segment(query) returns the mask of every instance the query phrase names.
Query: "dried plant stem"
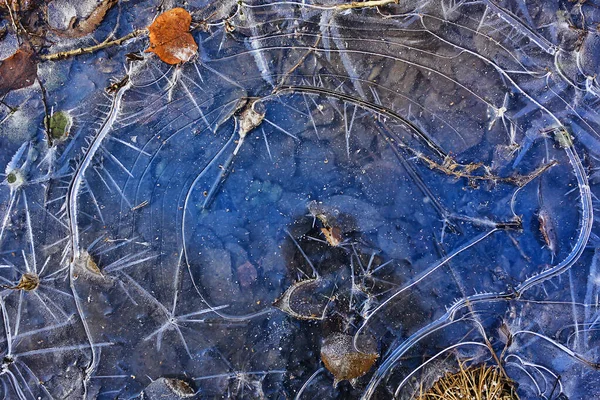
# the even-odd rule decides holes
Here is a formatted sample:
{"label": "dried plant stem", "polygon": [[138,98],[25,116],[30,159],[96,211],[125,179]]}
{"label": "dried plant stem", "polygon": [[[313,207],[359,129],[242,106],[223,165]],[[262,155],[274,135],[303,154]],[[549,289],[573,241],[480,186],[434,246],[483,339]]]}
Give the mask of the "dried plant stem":
{"label": "dried plant stem", "polygon": [[285,81],[295,70],[301,66],[309,55],[314,52],[320,42],[322,38],[321,35],[318,35],[317,39],[314,45],[305,52],[303,56],[300,57],[296,64],[289,69],[283,76],[280,81],[278,87],[281,87]]}
{"label": "dried plant stem", "polygon": [[6,0],[4,1],[9,14],[14,31],[17,33],[19,32],[15,19],[13,15],[12,2],[9,4],[8,0]]}
{"label": "dried plant stem", "polygon": [[[319,9],[328,10],[343,10],[363,8],[370,8],[383,6],[391,4],[399,4],[399,0],[370,0],[366,1],[355,1],[336,4],[305,4],[308,6]],[[247,5],[249,4],[243,3],[242,5]]]}
{"label": "dried plant stem", "polygon": [[354,1],[349,3],[338,4],[331,7],[340,10],[344,10],[358,8],[366,8],[384,6],[390,4],[398,4],[399,0],[373,0],[369,1],[359,2]]}
{"label": "dried plant stem", "polygon": [[[416,151],[401,142],[399,146],[414,154],[420,160],[426,164],[430,169],[434,169],[456,178],[466,178],[474,184],[479,181],[491,181],[502,182],[514,185],[521,188],[554,166],[559,163],[554,160],[542,165],[529,174],[525,175],[518,174],[506,177],[503,177],[492,174],[489,169],[482,163],[460,164],[455,161],[452,157],[447,156],[443,163],[439,163],[420,152]],[[477,175],[472,173],[478,170],[483,170],[483,175]]]}
{"label": "dried plant stem", "polygon": [[119,45],[128,40],[139,36],[148,33],[147,29],[138,29],[120,38],[113,40],[106,40],[96,45],[87,47],[83,47],[71,50],[54,53],[45,55],[41,55],[40,58],[45,61],[54,61],[88,53],[92,53],[99,50],[109,47]]}
{"label": "dried plant stem", "polygon": [[414,398],[417,400],[458,400],[463,399],[486,400],[518,400],[519,398],[516,392],[514,383],[502,374],[501,370],[497,367],[484,365],[469,367],[465,367],[464,363],[459,360],[459,371],[455,373],[447,373],[434,384],[431,388],[425,391],[422,386],[419,395]]}

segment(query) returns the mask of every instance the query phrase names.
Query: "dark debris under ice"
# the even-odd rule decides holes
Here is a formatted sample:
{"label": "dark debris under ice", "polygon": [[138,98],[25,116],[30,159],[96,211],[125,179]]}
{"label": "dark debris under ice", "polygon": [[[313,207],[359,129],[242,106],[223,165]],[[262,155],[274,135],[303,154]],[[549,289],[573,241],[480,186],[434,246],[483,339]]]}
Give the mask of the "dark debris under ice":
{"label": "dark debris under ice", "polygon": [[[28,1],[8,0],[0,5],[0,266],[1,353],[0,391],[5,399],[182,399],[413,399],[445,373],[456,372],[460,363],[499,365],[522,399],[591,399],[600,397],[600,231],[594,220],[600,181],[600,1],[526,0],[311,1],[179,1],[52,0],[41,6]],[[158,15],[176,6],[189,11],[198,52],[189,62],[170,66],[148,51],[147,28]]]}

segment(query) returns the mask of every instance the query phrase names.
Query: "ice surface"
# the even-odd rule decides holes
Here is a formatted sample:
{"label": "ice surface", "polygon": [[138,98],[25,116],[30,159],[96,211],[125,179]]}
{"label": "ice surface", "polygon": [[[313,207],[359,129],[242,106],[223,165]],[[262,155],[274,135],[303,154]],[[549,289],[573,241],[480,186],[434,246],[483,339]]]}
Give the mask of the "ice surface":
{"label": "ice surface", "polygon": [[[2,315],[0,390],[8,398],[127,398],[173,394],[168,382],[187,382],[198,398],[410,398],[445,372],[458,368],[456,359],[502,365],[523,399],[588,399],[600,390],[598,342],[599,232],[593,216],[597,206],[599,149],[598,6],[595,2],[485,1],[376,1],[364,6],[330,0],[323,2],[172,2],[191,11],[198,56],[174,67],[143,51],[148,45],[145,35],[88,54],[38,63],[40,84],[8,93],[0,104],[0,303]],[[85,46],[147,26],[164,9],[159,2],[135,1],[116,5],[94,32],[76,43]],[[324,367],[320,355],[330,338],[343,337],[348,354],[369,354],[375,365],[363,376],[333,386],[335,377]],[[74,119],[65,140],[48,140],[44,116],[65,111]],[[55,25],[91,12],[75,2],[51,2],[48,8]],[[41,53],[64,50],[73,43],[59,41]],[[39,285],[23,285],[23,277],[39,279]]]}

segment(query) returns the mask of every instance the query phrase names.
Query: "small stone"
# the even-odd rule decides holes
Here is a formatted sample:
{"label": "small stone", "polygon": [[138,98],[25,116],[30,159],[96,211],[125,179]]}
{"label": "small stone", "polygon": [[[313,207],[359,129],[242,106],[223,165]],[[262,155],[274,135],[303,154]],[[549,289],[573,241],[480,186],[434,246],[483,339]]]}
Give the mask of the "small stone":
{"label": "small stone", "polygon": [[247,261],[237,267],[237,276],[239,284],[243,288],[247,288],[253,285],[256,281],[258,277],[256,269],[253,264]]}

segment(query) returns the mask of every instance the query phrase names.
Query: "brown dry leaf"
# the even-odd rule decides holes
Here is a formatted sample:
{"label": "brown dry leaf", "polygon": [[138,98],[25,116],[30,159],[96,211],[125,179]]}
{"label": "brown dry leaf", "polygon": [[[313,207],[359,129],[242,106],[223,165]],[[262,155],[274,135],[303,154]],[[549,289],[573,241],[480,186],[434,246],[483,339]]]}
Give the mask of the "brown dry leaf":
{"label": "brown dry leaf", "polygon": [[27,87],[33,84],[37,76],[37,63],[32,51],[29,48],[23,47],[14,54],[1,62],[0,63],[0,96],[2,96],[10,91]]}
{"label": "brown dry leaf", "polygon": [[148,27],[149,31],[150,47],[145,51],[155,53],[163,61],[169,64],[177,64],[188,61],[197,53],[198,47],[190,32],[191,16],[184,8],[174,8],[158,16],[152,24]]}
{"label": "brown dry leaf", "polygon": [[179,398],[187,398],[195,396],[195,392],[190,385],[186,382],[182,380],[171,378],[164,378],[167,386],[171,391],[173,393]]}
{"label": "brown dry leaf", "polygon": [[117,2],[117,0],[103,0],[87,17],[80,19],[73,17],[70,22],[67,30],[55,32],[60,35],[71,38],[78,38],[92,33],[103,21],[107,13]]}
{"label": "brown dry leaf", "polygon": [[321,358],[325,366],[334,376],[334,388],[341,381],[348,380],[354,385],[356,379],[366,374],[371,368],[379,356],[375,340],[369,337],[361,343],[364,352],[360,352],[354,347],[353,336],[341,333],[334,333],[326,338],[323,343],[321,349]]}
{"label": "brown dry leaf", "polygon": [[330,246],[335,247],[340,246],[343,242],[343,237],[341,231],[339,227],[333,227],[327,226],[321,228],[321,231],[325,237]]}
{"label": "brown dry leaf", "polygon": [[323,279],[308,279],[301,281],[295,283],[286,290],[281,297],[274,302],[273,306],[293,317],[302,320],[323,320],[327,307],[330,302],[330,298],[326,294],[331,293],[331,288],[329,282]]}
{"label": "brown dry leaf", "polygon": [[38,287],[40,282],[38,276],[34,274],[26,273],[21,276],[19,283],[15,286],[9,287],[9,289],[30,291],[34,290]]}

